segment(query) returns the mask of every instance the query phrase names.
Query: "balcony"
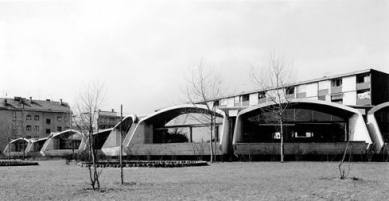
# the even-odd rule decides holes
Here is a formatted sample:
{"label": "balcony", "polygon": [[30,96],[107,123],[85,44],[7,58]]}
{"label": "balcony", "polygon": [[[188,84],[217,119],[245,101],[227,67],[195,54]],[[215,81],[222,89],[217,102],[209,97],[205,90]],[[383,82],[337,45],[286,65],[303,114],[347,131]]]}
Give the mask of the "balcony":
{"label": "balcony", "polygon": [[365,105],[371,105],[371,99],[357,99],[356,104],[358,105],[362,105],[360,106]]}
{"label": "balcony", "polygon": [[242,106],[249,106],[249,101],[243,101],[242,104]]}
{"label": "balcony", "polygon": [[318,96],[324,96],[328,94],[329,94],[329,89],[322,89],[318,91]]}
{"label": "balcony", "polygon": [[361,90],[370,89],[370,82],[364,82],[362,83],[357,83],[356,86],[356,90]]}
{"label": "balcony", "polygon": [[343,92],[342,91],[342,86],[337,86],[339,87],[331,87],[331,94],[335,94]]}
{"label": "balcony", "polygon": [[284,97],[289,100],[291,99],[294,99],[295,97],[295,95],[293,94],[289,94]]}
{"label": "balcony", "polygon": [[259,99],[258,100],[258,104],[263,103],[265,103],[267,101],[266,98],[261,98]]}
{"label": "balcony", "polygon": [[306,92],[301,92],[303,93],[298,93],[297,96],[297,98],[306,98]]}

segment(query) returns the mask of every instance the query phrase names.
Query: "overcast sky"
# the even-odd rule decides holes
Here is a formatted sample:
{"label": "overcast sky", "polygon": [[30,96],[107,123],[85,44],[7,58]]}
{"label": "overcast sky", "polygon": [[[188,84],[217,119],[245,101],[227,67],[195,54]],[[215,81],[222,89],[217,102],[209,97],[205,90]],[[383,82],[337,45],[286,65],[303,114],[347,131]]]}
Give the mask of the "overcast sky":
{"label": "overcast sky", "polygon": [[185,2],[169,1],[37,1],[0,1],[0,97],[22,96],[43,99],[63,100],[72,103],[75,99],[79,88],[96,81],[105,84],[107,100],[102,110],[114,109],[118,111],[123,103],[125,113],[146,114],[156,109],[180,103],[185,99],[181,92],[186,83],[184,77],[194,65],[203,60],[207,68],[222,72],[223,78],[238,91],[250,89],[249,72],[250,65],[259,66],[274,51],[283,55],[293,61],[294,66],[298,71],[298,80],[304,80],[371,68],[389,73],[389,1],[380,0],[350,1],[193,1]]}

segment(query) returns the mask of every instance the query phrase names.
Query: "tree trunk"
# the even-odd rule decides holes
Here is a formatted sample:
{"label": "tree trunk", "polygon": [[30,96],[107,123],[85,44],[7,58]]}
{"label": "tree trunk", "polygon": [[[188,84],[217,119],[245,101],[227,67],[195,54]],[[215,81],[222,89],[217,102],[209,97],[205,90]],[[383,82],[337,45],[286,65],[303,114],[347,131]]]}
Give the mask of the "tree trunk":
{"label": "tree trunk", "polygon": [[280,124],[280,141],[281,139],[280,148],[280,162],[283,163],[284,161],[284,142],[283,127],[283,122],[281,119]]}
{"label": "tree trunk", "polygon": [[211,117],[210,132],[210,161],[212,164],[213,160],[213,151],[212,136],[213,133],[212,128],[213,130],[212,116]]}

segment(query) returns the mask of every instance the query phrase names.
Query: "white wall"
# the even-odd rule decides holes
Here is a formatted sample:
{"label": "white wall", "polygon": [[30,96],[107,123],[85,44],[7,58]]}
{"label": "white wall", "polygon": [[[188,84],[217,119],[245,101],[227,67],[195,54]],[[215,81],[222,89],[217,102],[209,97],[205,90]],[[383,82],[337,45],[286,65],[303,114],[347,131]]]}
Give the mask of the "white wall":
{"label": "white wall", "polygon": [[302,85],[300,85],[296,87],[296,89],[297,93],[301,93],[306,92],[306,85],[304,84]]}
{"label": "white wall", "polygon": [[318,88],[319,90],[326,89],[330,89],[331,87],[331,82],[330,80],[326,80],[324,81],[320,81],[318,84]]}
{"label": "white wall", "polygon": [[317,97],[318,95],[318,83],[310,83],[312,84],[307,84],[306,87],[306,97]]}
{"label": "white wall", "polygon": [[222,99],[220,103],[220,105],[226,106],[229,107],[234,107],[234,98],[225,98],[227,99]]}
{"label": "white wall", "polygon": [[258,93],[253,93],[255,94],[250,94],[249,97],[249,105],[258,105]]}
{"label": "white wall", "polygon": [[351,91],[355,91],[356,89],[356,76],[351,76],[349,77],[343,77],[342,80],[342,91],[344,92]]}
{"label": "white wall", "polygon": [[356,91],[352,91],[350,92],[345,92],[343,95],[343,104],[346,105],[356,105]]}

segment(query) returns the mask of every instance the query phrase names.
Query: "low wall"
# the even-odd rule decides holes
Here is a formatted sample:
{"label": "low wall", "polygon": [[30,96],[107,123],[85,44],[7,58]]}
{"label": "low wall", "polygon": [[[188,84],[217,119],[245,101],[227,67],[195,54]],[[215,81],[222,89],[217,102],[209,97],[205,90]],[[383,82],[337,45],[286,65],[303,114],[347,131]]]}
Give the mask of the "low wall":
{"label": "low wall", "polygon": [[[190,156],[197,155],[210,155],[210,145],[207,141],[207,143],[176,143],[154,144],[131,144],[125,148],[125,152],[129,155],[159,155],[157,156],[166,155],[192,155]],[[219,143],[216,143],[216,155],[221,155],[222,153]]]}
{"label": "low wall", "polygon": [[[347,145],[347,142],[338,142],[334,143],[284,143],[284,155],[293,155],[297,153],[301,154],[320,155],[328,155],[326,154],[332,155],[343,154]],[[234,153],[237,155],[280,155],[280,143],[237,143],[234,147]],[[367,152],[368,144],[364,142],[350,142],[352,149],[353,154],[362,154]]]}

